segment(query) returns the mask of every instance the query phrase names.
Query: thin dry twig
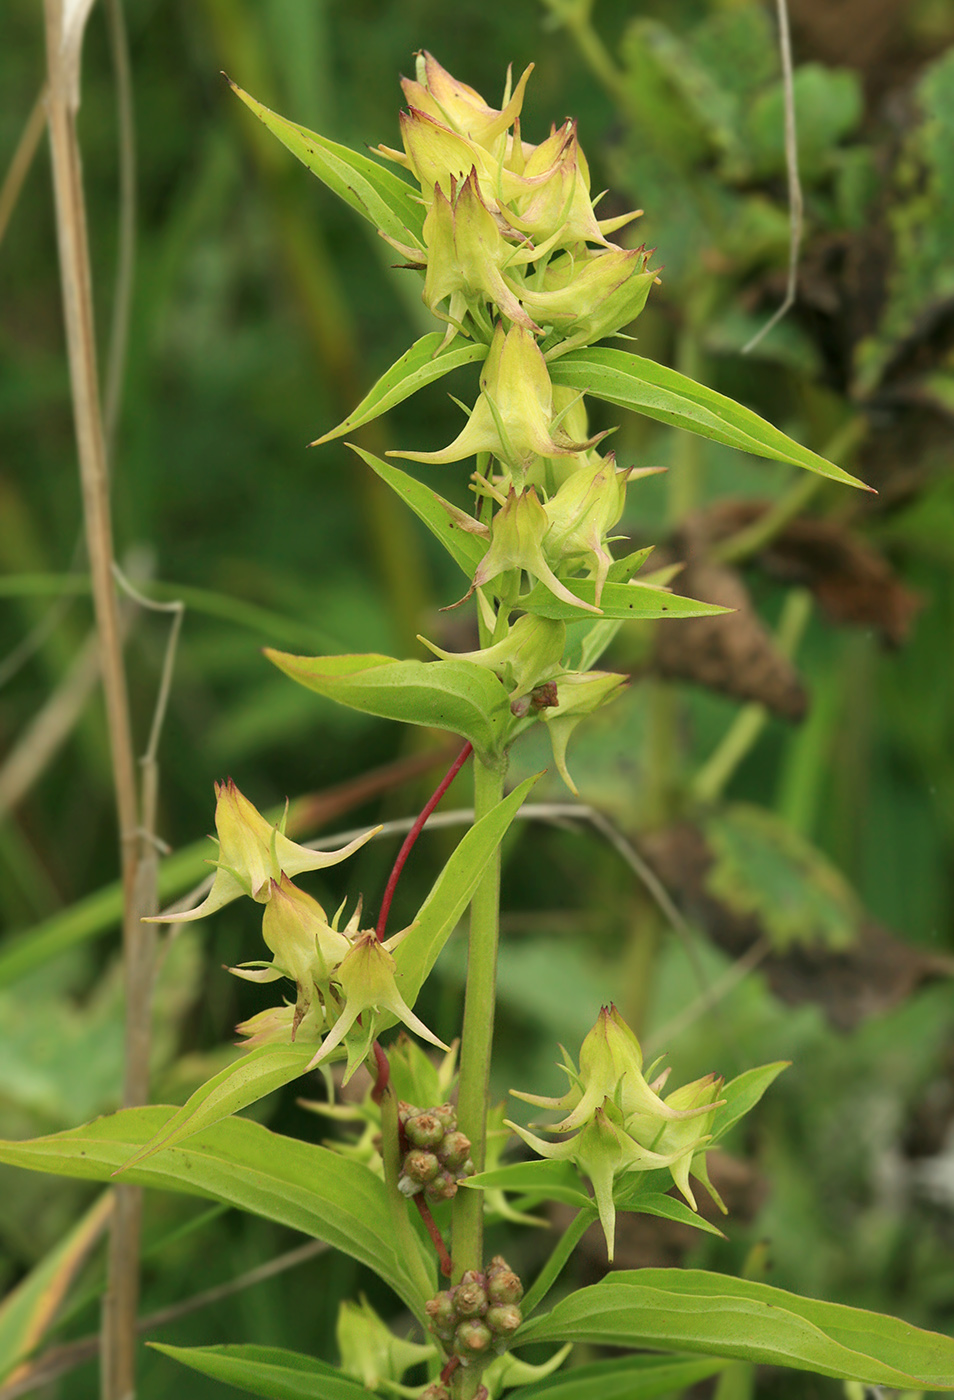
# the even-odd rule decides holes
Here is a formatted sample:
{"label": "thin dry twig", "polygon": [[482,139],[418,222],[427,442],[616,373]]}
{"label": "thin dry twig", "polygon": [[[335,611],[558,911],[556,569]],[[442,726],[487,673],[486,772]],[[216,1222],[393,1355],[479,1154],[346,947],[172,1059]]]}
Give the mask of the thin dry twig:
{"label": "thin dry twig", "polygon": [[786,295],[778,309],[742,349],[742,354],[748,354],[786,314],[796,300],[798,267],[803,229],[804,204],[798,166],[798,152],[791,41],[787,0],[776,0],[783,85],[785,132],[785,152],[788,188],[790,234],[788,276]]}
{"label": "thin dry twig", "polygon": [[45,83],[40,90],[29,115],[0,190],[0,244],[5,234],[46,127],[47,115],[47,87]]}
{"label": "thin dry twig", "polygon": [[119,205],[117,261],[104,393],[104,419],[109,461],[113,460],[126,366],[134,278],[136,233],[136,162],[134,113],[131,69],[122,0],[105,0],[105,10],[116,89],[119,168]]}
{"label": "thin dry twig", "polygon": [[[137,901],[141,894],[138,794],[118,605],[112,572],[114,558],[105,435],[99,393],[88,235],[76,125],[83,31],[92,0],[44,0],[48,76],[48,111],[58,244],[71,389],[80,471],[86,538],[108,724],[119,831],[124,908],[123,933],[127,1045],[142,1035],[142,988],[150,979],[143,972],[145,946]],[[103,1318],[102,1400],[126,1400],[135,1394],[135,1326],[138,1303],[138,1264],[142,1189],[118,1186],[110,1242],[108,1283]],[[124,1103],[142,1102],[140,1067],[132,1078],[127,1062]]]}

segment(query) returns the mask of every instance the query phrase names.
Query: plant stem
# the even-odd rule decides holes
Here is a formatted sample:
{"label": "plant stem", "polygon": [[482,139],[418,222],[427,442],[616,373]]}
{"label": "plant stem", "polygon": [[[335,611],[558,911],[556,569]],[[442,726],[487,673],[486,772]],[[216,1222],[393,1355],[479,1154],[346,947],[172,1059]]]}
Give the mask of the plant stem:
{"label": "plant stem", "polygon": [[[474,894],[471,910],[467,978],[462,1036],[458,1118],[460,1130],[470,1139],[472,1159],[478,1172],[484,1168],[486,1145],[486,1117],[496,992],[497,953],[499,930],[500,853],[499,847]],[[483,1260],[483,1200],[481,1191],[457,1191],[452,1210],[452,1250],[455,1281],[468,1269],[481,1269]],[[474,763],[474,821],[478,821],[502,801],[504,768],[490,768],[479,760]]]}

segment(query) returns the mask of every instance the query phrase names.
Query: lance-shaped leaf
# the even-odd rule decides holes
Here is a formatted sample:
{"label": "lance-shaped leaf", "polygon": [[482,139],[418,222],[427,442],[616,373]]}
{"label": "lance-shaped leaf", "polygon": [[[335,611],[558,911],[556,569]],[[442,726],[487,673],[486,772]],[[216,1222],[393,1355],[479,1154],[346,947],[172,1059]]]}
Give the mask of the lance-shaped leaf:
{"label": "lance-shaped leaf", "polygon": [[401,470],[353,444],[353,449],[378,476],[387,483],[414,512],[443,546],[470,580],[488,549],[486,539],[464,527],[461,523],[464,513],[444,500],[438,493]]}
{"label": "lance-shaped leaf", "polygon": [[954,1390],[954,1340],[887,1316],[824,1301],[802,1298],[772,1286],[701,1271],[648,1268],[615,1273],[595,1286],[582,1289],[559,1302],[550,1313],[525,1325],[518,1334],[517,1343],[558,1340],[637,1348],[675,1349],[810,1371],[830,1377],[905,1390]]}
{"label": "lance-shaped leaf", "polygon": [[[164,1149],[123,1173],[128,1184],[172,1190],[223,1202],[321,1239],[374,1270],[419,1317],[424,1303],[411,1277],[414,1264],[397,1253],[385,1185],[367,1166],[317,1145],[284,1137],[248,1120],[232,1117],[200,1132],[183,1145]],[[24,1142],[0,1141],[0,1163],[86,1180],[107,1181],[145,1145],[161,1134],[178,1110],[167,1105],[138,1109],[126,1109],[65,1132]],[[419,1267],[433,1270],[422,1244]]]}
{"label": "lance-shaped leaf", "polygon": [[423,388],[463,365],[482,362],[486,358],[489,348],[486,344],[458,341],[442,352],[443,333],[431,332],[419,339],[385,372],[352,413],[336,427],[315,440],[310,446],[318,446],[363,426],[379,417]]}
{"label": "lance-shaped leaf", "polygon": [[278,1348],[253,1345],[224,1345],[200,1347],[180,1347],[150,1342],[151,1347],[199,1373],[256,1396],[266,1397],[270,1400],[368,1400],[369,1393],[361,1383],[343,1374],[339,1369],[312,1357]]}
{"label": "lance-shaped leaf", "polygon": [[[653,619],[715,615],[732,610],[669,592],[662,588],[634,582],[630,584],[608,583],[603,587],[598,606],[605,619]],[[542,584],[537,584],[528,595],[520,598],[519,606],[527,612],[549,619],[570,621],[579,620],[596,605],[596,580],[569,579],[565,581],[565,588],[581,601],[577,608],[553,593]]]}
{"label": "lance-shaped leaf", "polygon": [[571,1369],[520,1390],[520,1400],[593,1400],[594,1395],[603,1400],[653,1400],[659,1396],[680,1394],[689,1387],[724,1369],[728,1363],[718,1358],[689,1358],[644,1355],[622,1358],[615,1358]]}
{"label": "lance-shaped leaf", "polygon": [[233,91],[276,137],[333,192],[380,230],[401,241],[406,241],[409,234],[420,244],[425,213],[424,208],[414,188],[390,169],[347,147],[331,141],[274,113],[230,81]]}
{"label": "lance-shaped leaf", "polygon": [[486,867],[528,794],[540,775],[536,774],[523,781],[501,802],[469,829],[460,842],[430,891],[409,934],[393,951],[398,984],[409,1004],[413,1005],[439,954],[470,901]]}
{"label": "lance-shaped leaf", "polygon": [[198,1132],[247,1107],[304,1073],[315,1050],[314,1043],[296,1045],[265,1045],[248,1052],[201,1085],[163,1127],[161,1131],[126,1163],[121,1170],[125,1172],[163,1148],[175,1146]]}
{"label": "lance-shaped leaf", "polygon": [[789,1067],[791,1061],[781,1061],[753,1068],[744,1072],[724,1085],[720,1091],[720,1098],[725,1102],[716,1110],[711,1129],[713,1143],[723,1137],[735,1123],[756,1106],[766,1091],[782,1071]]}
{"label": "lance-shaped leaf", "polygon": [[618,349],[589,347],[572,351],[548,363],[552,383],[578,389],[606,401],[750,453],[801,467],[826,477],[866,490],[872,489],[842,469],[794,441],[751,410],[657,362]]}
{"label": "lance-shaped leaf", "polygon": [[428,663],[411,660],[402,661],[376,654],[308,658],[268,650],[264,653],[286,674],[309,689],[365,713],[414,724],[448,730],[469,740],[479,754],[490,757],[498,755],[512,719],[507,691],[489,670],[473,663],[437,661]]}

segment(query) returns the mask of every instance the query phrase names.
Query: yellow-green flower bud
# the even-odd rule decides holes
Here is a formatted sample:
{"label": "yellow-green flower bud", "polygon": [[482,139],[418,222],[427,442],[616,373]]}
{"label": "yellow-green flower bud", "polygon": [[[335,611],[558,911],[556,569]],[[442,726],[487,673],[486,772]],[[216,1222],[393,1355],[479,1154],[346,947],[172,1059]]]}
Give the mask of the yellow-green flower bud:
{"label": "yellow-green flower bud", "polygon": [[521,300],[525,308],[543,325],[554,326],[565,339],[564,343],[549,352],[552,357],[578,346],[586,345],[616,333],[636,319],[644,307],[657,273],[647,269],[648,255],[644,250],[627,251],[614,249],[590,253],[587,257],[565,254],[549,263],[544,275],[542,291],[521,290]]}
{"label": "yellow-green flower bud", "polygon": [[625,675],[592,670],[584,673],[569,673],[560,678],[557,687],[557,706],[541,710],[541,717],[547,725],[556,767],[568,788],[576,795],[578,791],[566,765],[566,751],[570,737],[583,718],[616,697],[629,681]]}
{"label": "yellow-green flower bud", "polygon": [[[360,1043],[350,1047],[345,1083],[369,1051],[374,1037],[374,1021],[372,1013],[388,1011],[425,1040],[445,1050],[450,1048],[429,1030],[406,1003],[396,985],[394,960],[386,945],[378,941],[372,930],[357,937],[337,970],[334,979],[344,999],[344,1004],[336,1022],[307,1068],[312,1069],[342,1043],[361,1016],[362,1022]],[[395,939],[387,941],[393,947]]]}
{"label": "yellow-green flower bud", "polygon": [[362,1383],[370,1392],[388,1383],[398,1383],[409,1368],[434,1356],[434,1345],[414,1343],[395,1336],[363,1297],[359,1303],[345,1301],[340,1305],[336,1330],[341,1370]]}
{"label": "yellow-green flower bud", "polygon": [[443,650],[422,637],[418,638],[436,655],[445,660],[466,660],[486,667],[494,672],[511,695],[517,697],[528,694],[538,685],[558,673],[566,641],[565,623],[525,614],[513,624],[507,637],[501,641],[483,649],[466,653],[454,653]]}
{"label": "yellow-green flower bud", "polygon": [[229,778],[225,783],[216,785],[217,800],[215,821],[219,844],[219,859],[215,862],[216,876],[208,896],[198,907],[188,912],[158,916],[153,922],[186,922],[204,917],[244,894],[264,903],[269,899],[273,881],[280,881],[283,874],[291,876],[310,870],[322,869],[340,862],[362,846],[377,832],[377,827],[334,852],[313,851],[295,843],[285,836],[282,827],[269,823]]}
{"label": "yellow-green flower bud", "polygon": [[452,443],[438,452],[392,451],[386,454],[423,462],[450,463],[486,451],[505,461],[510,470],[520,476],[537,457],[574,454],[594,445],[601,435],[581,443],[572,443],[561,428],[552,428],[552,387],[545,361],[530,331],[516,323],[507,332],[499,322],[480,377],[481,394],[464,429]]}
{"label": "yellow-green flower bud", "polygon": [[496,153],[500,138],[519,117],[527,82],[534,66],[529,64],[509,99],[505,96],[503,110],[492,109],[480,94],[448,73],[429,52],[425,51],[417,57],[417,80],[403,79],[402,86],[408,104],[447,124],[453,130]]}

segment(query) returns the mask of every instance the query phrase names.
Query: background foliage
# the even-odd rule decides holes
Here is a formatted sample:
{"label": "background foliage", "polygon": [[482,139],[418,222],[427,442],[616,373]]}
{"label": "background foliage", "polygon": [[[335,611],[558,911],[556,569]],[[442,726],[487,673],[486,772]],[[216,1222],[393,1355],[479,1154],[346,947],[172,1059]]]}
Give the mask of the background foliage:
{"label": "background foliage", "polygon": [[[260,807],[337,788],[331,809],[312,802],[309,833],[412,812],[431,780],[413,777],[369,797],[356,782],[371,769],[438,749],[290,686],[259,649],[416,653],[418,630],[459,650],[451,566],[345,446],[303,447],[342,418],[414,335],[430,328],[411,274],[391,271],[392,253],[277,147],[228,93],[220,68],[273,108],[352,146],[396,141],[397,78],[421,46],[494,100],[505,62],[537,64],[524,110],[531,139],[542,138],[544,114],[576,114],[608,215],[637,201],[647,213],[636,227],[666,266],[634,347],[733,395],[877,487],[877,498],[789,478],[785,469],[631,418],[614,439],[619,460],[672,468],[633,491],[622,529],[669,560],[686,559],[685,591],[736,607],[735,619],[651,625],[619,642],[611,660],[638,682],[575,740],[579,791],[636,841],[689,922],[678,937],[615,851],[593,830],[526,827],[507,846],[497,1086],[556,1091],[555,1041],[576,1049],[601,1000],[614,999],[655,1049],[670,1048],[677,1078],[787,1057],[795,1062],[730,1149],[722,1185],[732,1210],[725,1242],[641,1218],[620,1244],[618,1263],[758,1269],[755,1242],[768,1239],[772,1283],[951,1330],[954,1056],[950,1009],[954,851],[954,481],[950,465],[954,400],[954,24],[944,3],[792,2],[807,223],[797,309],[746,358],[738,352],[782,297],[788,232],[776,42],[769,11],[747,0],[598,5],[598,49],[573,6],[406,3],[216,0],[168,5],[129,0],[139,171],[137,265],[124,399],[117,432],[114,505],[124,568],[189,605],[162,756],[162,835],[177,849],[211,827],[212,782],[230,773]],[[114,913],[94,897],[116,877],[114,821],[102,708],[80,659],[90,630],[46,152],[40,151],[0,249],[0,560],[2,567],[0,906],[0,1134],[11,1138],[62,1128],[116,1106],[121,1084],[121,1021]],[[227,1057],[231,1026],[260,1006],[254,990],[221,974],[256,944],[248,913],[235,906],[165,949],[156,1003],[155,1100],[179,1102]],[[243,1340],[333,1355],[337,1300],[364,1288],[385,1311],[394,1302],[353,1264],[330,1253],[149,1332],[169,1344]],[[235,1277],[301,1242],[293,1232],[157,1194],[148,1198],[145,1313]],[[114,81],[101,14],[87,34],[81,127],[104,359],[115,292],[117,163]],[[0,1289],[12,1286],[60,1241],[90,1198],[81,1187],[3,1170],[0,1197]],[[44,75],[37,6],[8,0],[0,20],[0,153],[8,160]],[[130,666],[139,734],[144,745],[168,623],[141,612],[130,618]],[[459,415],[440,389],[394,411],[386,436],[436,448],[456,433]],[[425,1019],[444,1035],[453,1029],[464,964],[452,943]],[[93,1332],[103,1265],[94,1256],[54,1340]],[[453,838],[435,833],[419,849],[398,899],[413,907]],[[296,1107],[294,1087],[260,1107],[275,1126],[320,1141],[325,1125]],[[359,856],[354,883],[375,907],[393,850],[384,842]],[[45,759],[36,724],[53,696],[69,720]],[[142,1396],[165,1394],[171,1364],[156,1354],[144,1362]],[[462,475],[444,467],[421,477],[463,503]],[[46,1393],[94,1395],[91,1365]],[[597,1241],[576,1264],[579,1282],[603,1271]],[[192,1400],[222,1390],[186,1373],[176,1383]],[[516,777],[548,761],[530,748],[515,756]],[[333,869],[315,893],[341,898]],[[540,1250],[527,1232],[525,1268]]]}

